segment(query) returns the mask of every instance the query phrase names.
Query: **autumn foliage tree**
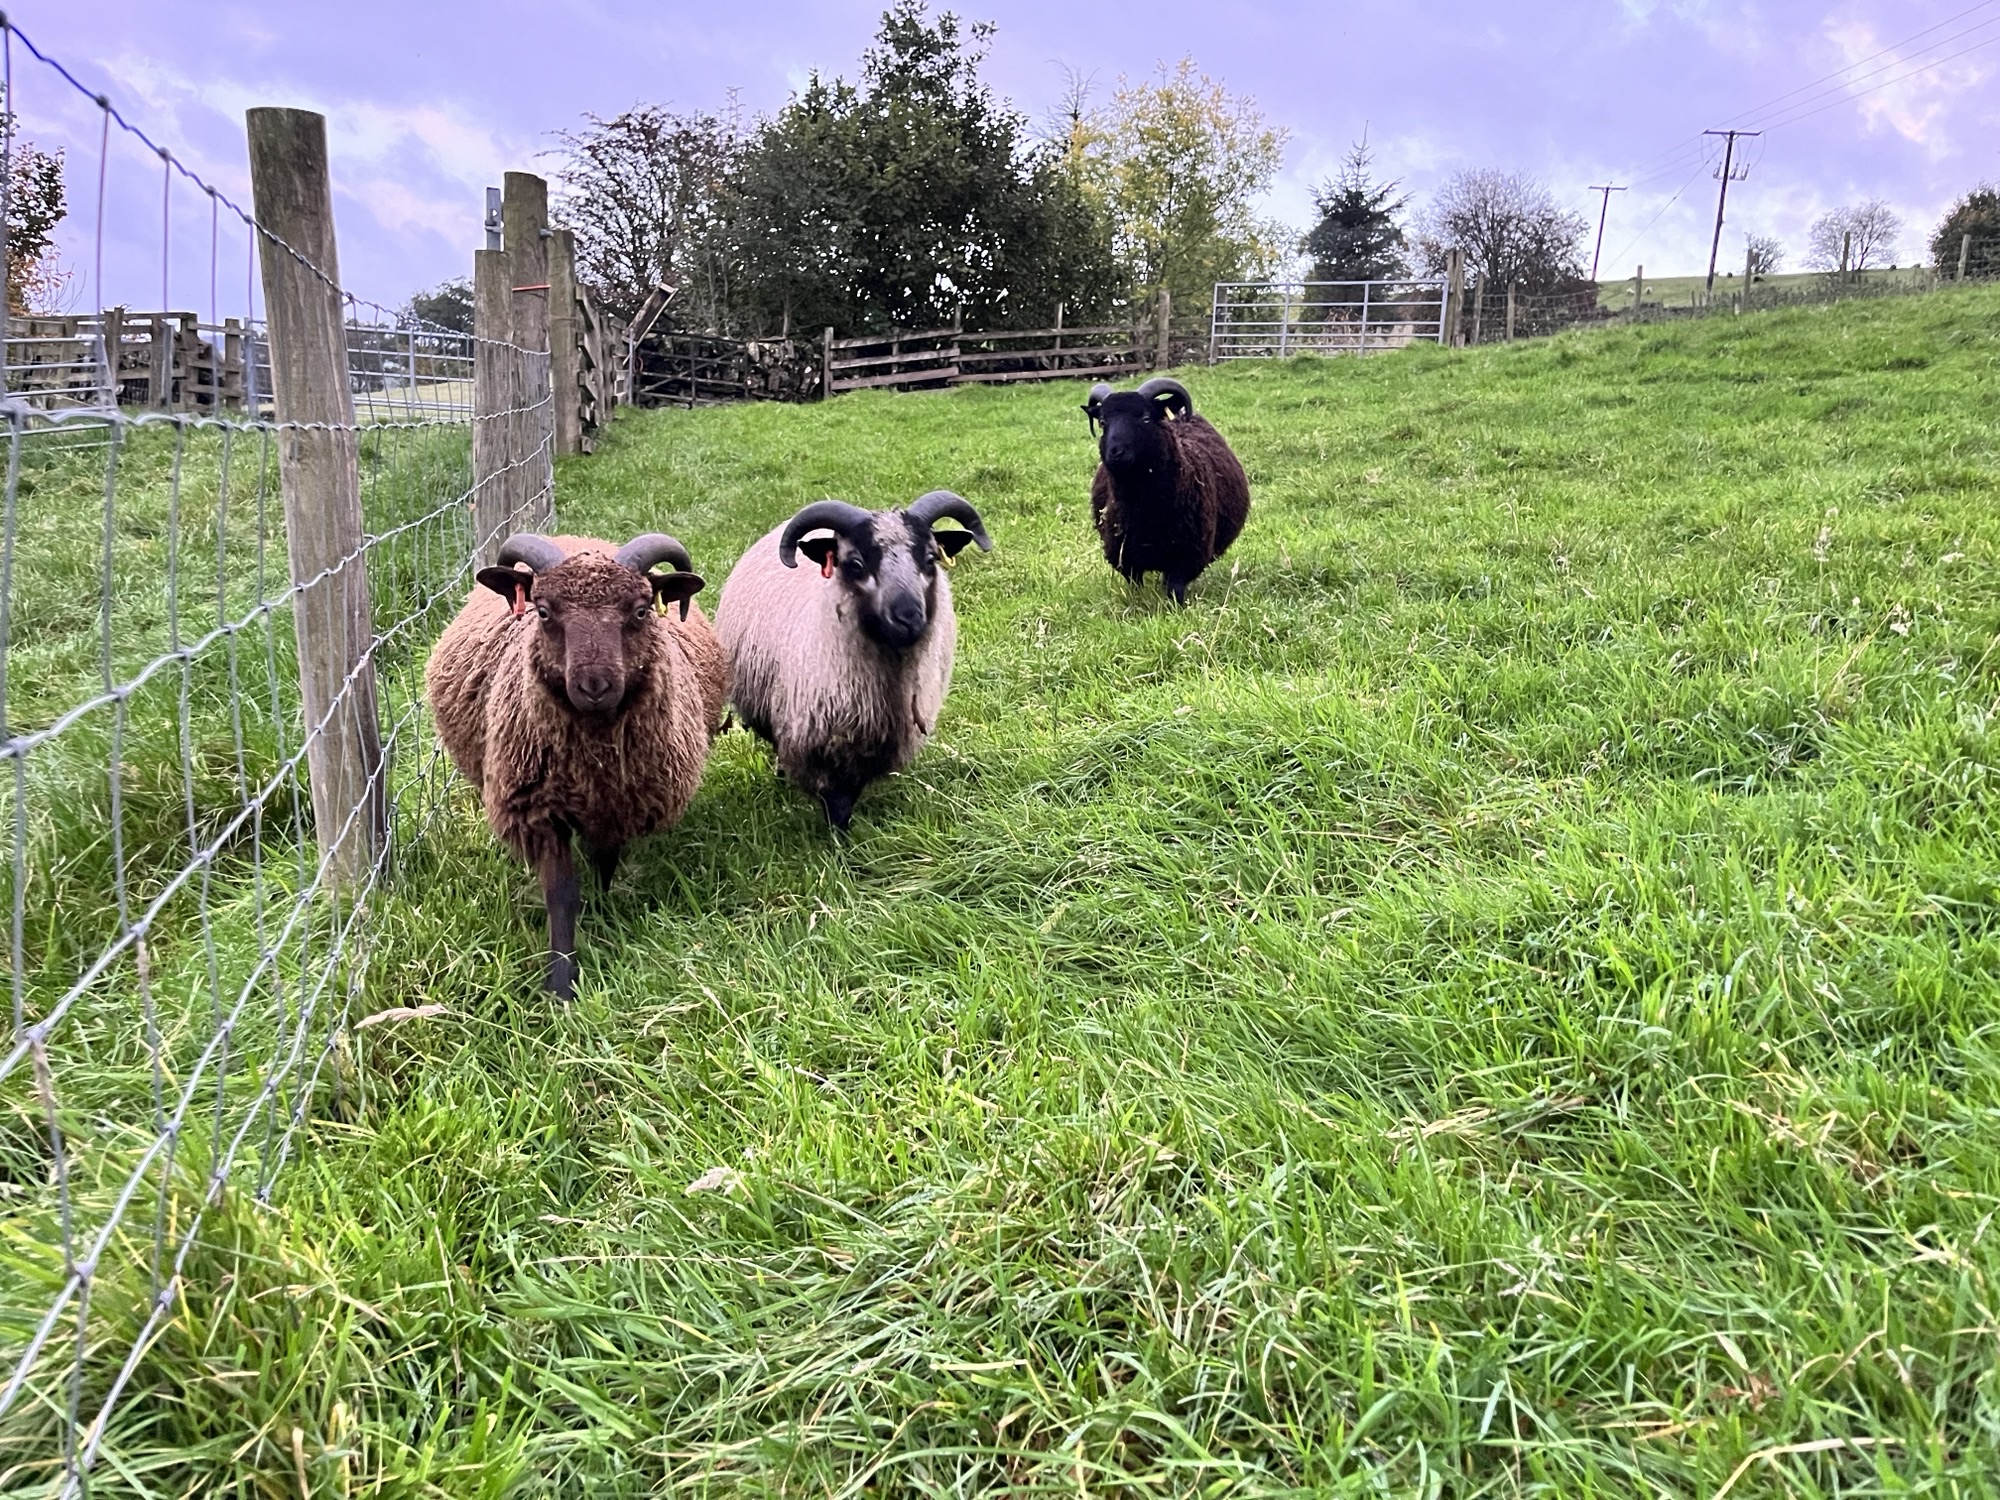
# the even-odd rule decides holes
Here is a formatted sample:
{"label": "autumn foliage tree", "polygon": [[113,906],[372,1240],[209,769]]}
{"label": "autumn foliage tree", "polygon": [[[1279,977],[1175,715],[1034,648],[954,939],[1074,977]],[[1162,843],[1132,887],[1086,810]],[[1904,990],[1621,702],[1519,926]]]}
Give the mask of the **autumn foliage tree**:
{"label": "autumn foliage tree", "polygon": [[1252,279],[1277,272],[1296,233],[1258,214],[1256,205],[1281,163],[1286,131],[1268,124],[1251,97],[1233,94],[1185,59],[1138,83],[1121,79],[1109,108],[1093,120],[1088,157],[1100,179],[1122,269],[1134,288],[1143,293],[1165,286],[1180,307],[1206,307],[1215,282]]}

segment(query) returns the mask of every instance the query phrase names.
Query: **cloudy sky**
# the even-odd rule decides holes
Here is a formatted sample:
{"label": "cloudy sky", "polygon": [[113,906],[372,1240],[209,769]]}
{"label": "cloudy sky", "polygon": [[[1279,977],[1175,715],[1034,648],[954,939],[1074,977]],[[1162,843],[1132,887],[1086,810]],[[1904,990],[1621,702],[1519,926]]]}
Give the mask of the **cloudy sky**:
{"label": "cloudy sky", "polygon": [[[1072,0],[964,0],[949,8],[997,24],[987,76],[1029,116],[1044,118],[1073,72],[1093,78],[1098,95],[1186,54],[1290,133],[1269,211],[1304,227],[1312,190],[1366,128],[1382,169],[1420,196],[1455,169],[1486,166],[1533,173],[1594,220],[1601,182],[1631,185],[1612,199],[1603,275],[1696,273],[1705,268],[1716,187],[1701,131],[1731,125],[1766,127],[1732,196],[1721,261],[1740,264],[1744,233],[1775,234],[1798,260],[1809,221],[1827,207],[1874,196],[1891,200],[1910,226],[1898,250],[1909,261],[1946,205],[1975,181],[2000,178],[2000,0],[1465,0],[1079,4]],[[746,116],[773,110],[815,69],[853,74],[879,16],[880,3],[679,4],[585,0],[240,4],[230,0],[26,0],[7,9],[26,37],[217,188],[249,204],[241,114],[258,103],[311,107],[329,116],[344,281],[386,305],[470,268],[485,187],[508,168],[535,169],[555,130],[644,101],[720,110],[733,94]],[[66,152],[71,211],[62,239],[78,308],[104,300],[142,307],[174,305],[240,312],[245,296],[245,237],[225,223],[212,236],[209,200],[178,182],[162,204],[161,162],[116,128],[104,154],[97,109],[15,42],[14,95],[23,135]]]}

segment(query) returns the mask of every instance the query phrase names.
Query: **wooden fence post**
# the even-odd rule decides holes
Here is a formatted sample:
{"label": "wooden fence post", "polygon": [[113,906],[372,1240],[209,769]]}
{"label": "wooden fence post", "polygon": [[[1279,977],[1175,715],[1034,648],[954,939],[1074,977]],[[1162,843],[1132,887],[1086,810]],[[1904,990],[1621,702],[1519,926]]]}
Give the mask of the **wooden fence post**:
{"label": "wooden fence post", "polygon": [[512,455],[510,412],[514,403],[513,350],[511,344],[511,296],[508,260],[505,250],[474,251],[474,330],[472,459],[473,467],[472,515],[477,565],[492,566],[500,543],[511,533]]}
{"label": "wooden fence post", "polygon": [[148,344],[149,370],[148,405],[155,409],[163,409],[171,404],[172,374],[172,351],[167,332],[167,320],[164,314],[155,314],[149,320]]}
{"label": "wooden fence post", "polygon": [[1852,248],[1852,231],[1843,231],[1843,236],[1838,278],[1841,283],[1845,283],[1849,280]]}
{"label": "wooden fence post", "polygon": [[1441,314],[1440,343],[1449,348],[1458,345],[1464,289],[1465,262],[1462,249],[1454,248],[1448,251],[1446,283]]}
{"label": "wooden fence post", "polygon": [[1171,330],[1172,299],[1170,290],[1163,285],[1157,293],[1154,369],[1172,369]]}
{"label": "wooden fence post", "polygon": [[830,326],[824,329],[821,342],[822,400],[830,399],[833,392],[833,353],[834,331]]}
{"label": "wooden fence post", "polygon": [[1483,304],[1486,287],[1486,277],[1482,275],[1474,287],[1472,313],[1465,341],[1467,347],[1480,344],[1483,331]]}
{"label": "wooden fence post", "polygon": [[1962,236],[1961,246],[1958,261],[1957,280],[1963,282],[1966,278],[1968,270],[1972,240],[1972,236],[1969,232]]}
{"label": "wooden fence post", "polygon": [[579,333],[577,317],[577,291],[574,270],[574,238],[570,230],[556,230],[548,243],[548,331],[550,354],[550,379],[554,400],[554,452],[560,456],[582,452],[581,388],[579,378]]}
{"label": "wooden fence post", "polygon": [[517,417],[513,424],[516,435],[512,529],[540,529],[553,518],[554,404],[550,382],[550,327],[547,183],[536,174],[509,171],[503,175],[503,236],[512,288],[511,318],[517,370]]}
{"label": "wooden fence post", "polygon": [[374,638],[360,493],[357,432],[349,383],[324,117],[301,109],[253,108],[246,114],[254,209],[264,233],[258,242],[272,358],[281,481],[291,576],[307,760],[322,870],[333,885],[351,888],[364,882],[380,857],[386,835],[386,802],[373,654]]}
{"label": "wooden fence post", "polygon": [[1639,318],[1643,305],[1645,279],[1643,264],[1637,267],[1635,278],[1634,303],[1634,313],[1635,319]]}
{"label": "wooden fence post", "polygon": [[1505,306],[1505,341],[1510,342],[1516,341],[1517,282],[1510,282],[1507,288]]}

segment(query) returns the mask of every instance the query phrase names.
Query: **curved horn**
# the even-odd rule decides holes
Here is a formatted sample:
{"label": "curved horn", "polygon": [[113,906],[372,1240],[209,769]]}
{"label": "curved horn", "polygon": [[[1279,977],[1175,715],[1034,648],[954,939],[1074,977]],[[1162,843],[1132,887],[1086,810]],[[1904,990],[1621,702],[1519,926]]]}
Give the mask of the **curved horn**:
{"label": "curved horn", "polygon": [[1154,377],[1140,386],[1137,394],[1149,400],[1165,395],[1171,398],[1168,403],[1169,407],[1183,415],[1193,414],[1192,399],[1184,385],[1170,377]]}
{"label": "curved horn", "polygon": [[785,527],[779,541],[780,560],[788,569],[797,567],[797,542],[809,531],[825,528],[845,534],[872,522],[872,513],[845,502],[826,500],[808,505],[795,514]]}
{"label": "curved horn", "polygon": [[525,562],[533,572],[540,572],[553,567],[563,561],[564,555],[561,549],[546,537],[538,533],[521,532],[510,536],[502,542],[496,558],[498,565],[506,567]]}
{"label": "curved horn", "polygon": [[693,564],[685,547],[674,537],[659,533],[647,533],[634,537],[616,551],[615,560],[620,564],[643,574],[662,561],[670,562],[677,571],[693,572]]}
{"label": "curved horn", "polygon": [[1087,400],[1083,407],[1086,412],[1094,414],[1103,400],[1114,393],[1114,387],[1109,382],[1098,382],[1092,387]]}
{"label": "curved horn", "polygon": [[949,518],[959,522],[967,528],[982,551],[992,551],[992,543],[975,508],[961,496],[947,490],[938,490],[927,493],[908,507],[905,514],[928,530],[939,520]]}

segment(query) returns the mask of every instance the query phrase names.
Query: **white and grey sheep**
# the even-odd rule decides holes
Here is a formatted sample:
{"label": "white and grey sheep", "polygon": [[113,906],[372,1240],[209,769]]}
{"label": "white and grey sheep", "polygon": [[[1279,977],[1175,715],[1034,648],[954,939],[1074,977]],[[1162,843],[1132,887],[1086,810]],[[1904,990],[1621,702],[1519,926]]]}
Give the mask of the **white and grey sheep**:
{"label": "white and grey sheep", "polygon": [[[751,547],[725,581],[716,612],[716,630],[731,669],[733,706],[745,725],[774,745],[780,767],[795,785],[820,799],[833,826],[847,828],[857,799],[872,781],[909,765],[934,730],[952,673],[956,630],[950,583],[940,567],[971,542],[988,551],[992,544],[974,507],[955,493],[934,490],[903,510],[869,511],[831,499],[809,505]],[[801,551],[817,565],[816,573],[796,566]],[[944,518],[969,529],[932,530]]]}

